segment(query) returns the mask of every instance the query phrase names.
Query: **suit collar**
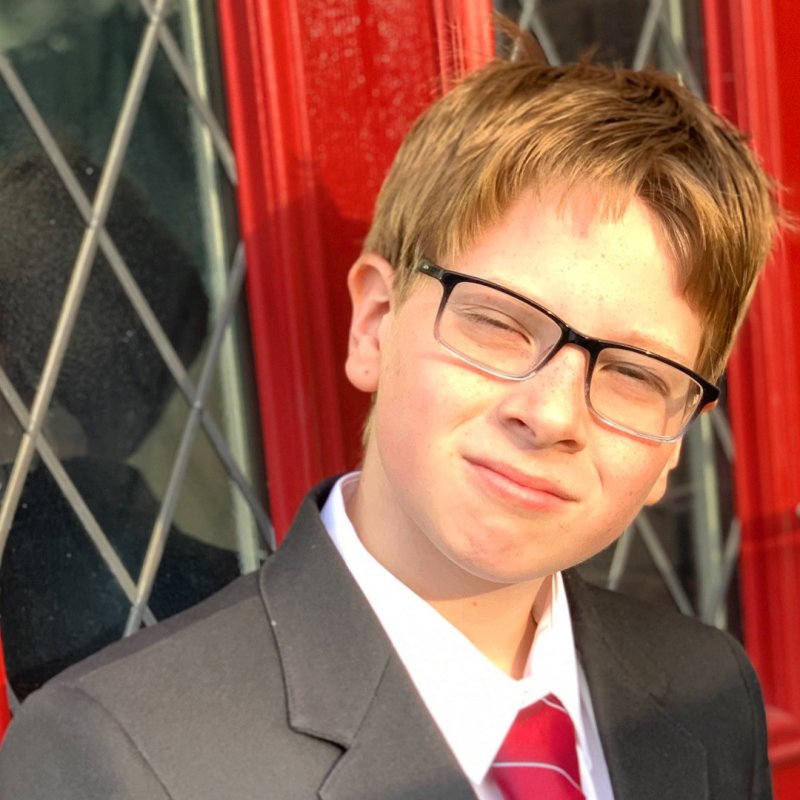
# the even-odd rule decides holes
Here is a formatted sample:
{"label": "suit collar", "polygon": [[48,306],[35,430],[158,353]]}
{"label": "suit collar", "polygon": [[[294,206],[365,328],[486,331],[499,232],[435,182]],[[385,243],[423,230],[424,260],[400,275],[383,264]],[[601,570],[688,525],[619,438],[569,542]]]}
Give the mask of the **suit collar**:
{"label": "suit collar", "polygon": [[323,800],[372,800],[376,797],[401,797],[411,800],[474,800],[474,794],[424,706],[361,591],[342,562],[320,521],[319,511],[333,483],[326,482],[307,496],[284,543],[261,571],[260,589],[281,659],[285,681],[289,724],[298,732],[333,742],[346,749],[319,791]]}
{"label": "suit collar", "polygon": [[[438,732],[363,595],[342,562],[320,521],[319,510],[330,490],[331,482],[319,486],[303,503],[286,541],[261,571],[260,588],[283,666],[290,726],[299,732],[339,744],[345,751],[318,792],[321,800],[372,800],[376,797],[402,797],[406,800],[474,800],[474,794]],[[564,575],[572,616],[576,645],[587,680],[616,800],[701,800],[708,797],[705,747],[668,713],[662,703],[668,688],[665,670],[645,653],[631,648],[633,637],[610,594],[587,585],[571,570]]]}
{"label": "suit collar", "polygon": [[666,710],[664,701],[668,688],[668,678],[662,666],[635,645],[641,639],[627,629],[630,621],[620,614],[620,607],[612,594],[585,584],[572,569],[563,575],[572,613],[574,635],[579,656],[591,692],[592,702],[616,800],[701,800],[709,796],[705,746]]}

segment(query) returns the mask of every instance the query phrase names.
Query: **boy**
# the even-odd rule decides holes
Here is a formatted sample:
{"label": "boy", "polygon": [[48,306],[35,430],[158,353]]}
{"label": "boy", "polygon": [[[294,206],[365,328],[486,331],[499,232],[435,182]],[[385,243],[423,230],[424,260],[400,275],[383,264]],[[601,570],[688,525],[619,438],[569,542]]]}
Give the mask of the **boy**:
{"label": "boy", "polygon": [[667,76],[583,64],[566,67],[498,61],[472,75],[422,116],[402,146],[378,200],[373,227],[348,279],[353,305],[347,373],[357,388],[375,394],[361,471],[317,488],[306,499],[283,547],[256,576],[247,576],[201,606],[111,648],[64,674],[25,704],[0,752],[0,798],[324,798],[328,800],[520,798],[768,798],[770,794],[763,709],[757,682],[742,649],[728,636],[678,615],[585,585],[570,568],[614,541],[642,506],[661,498],[687,426],[718,398],[715,386],[771,243],[775,220],[769,184],[737,132]]}

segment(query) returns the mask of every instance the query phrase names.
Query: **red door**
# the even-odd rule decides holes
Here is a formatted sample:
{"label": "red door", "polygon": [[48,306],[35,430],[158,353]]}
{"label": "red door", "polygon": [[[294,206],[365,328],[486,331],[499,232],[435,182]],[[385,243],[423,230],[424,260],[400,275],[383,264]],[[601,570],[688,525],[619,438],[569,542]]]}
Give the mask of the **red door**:
{"label": "red door", "polygon": [[[800,236],[797,230],[785,232],[758,290],[729,370],[730,412],[736,448],[734,471],[737,509],[742,525],[742,552],[740,562],[742,607],[747,648],[762,680],[768,711],[775,792],[778,800],[800,797],[800,548],[800,316],[797,311],[800,306]],[[800,114],[797,91],[800,69],[800,7],[795,0],[705,0],[710,93],[714,104],[751,134],[754,147],[781,187],[781,204],[797,219],[800,214],[800,149],[796,146]]]}

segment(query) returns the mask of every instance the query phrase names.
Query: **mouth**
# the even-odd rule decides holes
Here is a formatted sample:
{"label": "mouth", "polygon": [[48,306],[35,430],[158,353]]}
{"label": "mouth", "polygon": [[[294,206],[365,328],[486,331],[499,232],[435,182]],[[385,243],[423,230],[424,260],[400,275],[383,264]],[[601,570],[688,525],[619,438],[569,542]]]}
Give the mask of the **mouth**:
{"label": "mouth", "polygon": [[576,501],[576,497],[564,488],[551,480],[520,470],[506,463],[489,459],[465,457],[469,473],[483,490],[507,502],[533,510],[556,510]]}

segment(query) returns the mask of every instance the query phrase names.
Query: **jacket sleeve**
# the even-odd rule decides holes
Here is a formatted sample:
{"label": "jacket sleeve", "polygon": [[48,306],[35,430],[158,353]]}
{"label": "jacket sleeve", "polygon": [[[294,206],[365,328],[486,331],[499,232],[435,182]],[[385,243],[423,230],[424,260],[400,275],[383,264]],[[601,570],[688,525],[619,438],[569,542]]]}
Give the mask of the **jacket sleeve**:
{"label": "jacket sleeve", "polygon": [[63,685],[52,685],[34,694],[25,702],[9,728],[0,750],[0,800],[173,800],[171,796],[123,729],[99,703],[81,689]]}

